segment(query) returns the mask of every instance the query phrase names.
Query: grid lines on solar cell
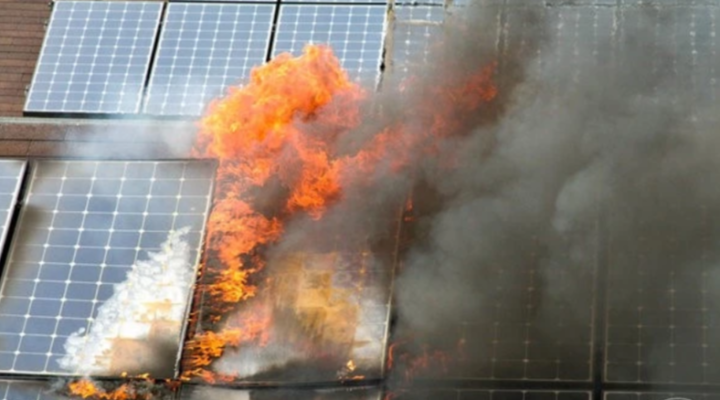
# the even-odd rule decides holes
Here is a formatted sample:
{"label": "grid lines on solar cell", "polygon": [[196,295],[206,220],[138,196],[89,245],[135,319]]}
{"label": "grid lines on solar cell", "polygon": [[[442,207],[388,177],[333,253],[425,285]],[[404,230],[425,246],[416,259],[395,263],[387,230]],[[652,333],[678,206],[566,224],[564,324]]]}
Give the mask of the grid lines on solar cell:
{"label": "grid lines on solar cell", "polygon": [[4,244],[8,235],[8,227],[16,204],[18,193],[20,187],[23,174],[25,170],[25,162],[18,160],[2,160],[0,163],[0,248],[4,248]]}
{"label": "grid lines on solar cell", "polygon": [[142,93],[146,78],[162,7],[159,2],[108,2],[63,1],[55,3],[52,16],[25,106],[26,112],[103,113],[125,114],[139,112]]}
{"label": "grid lines on solar cell", "polygon": [[274,43],[273,56],[286,52],[298,55],[308,43],[327,44],[331,47],[350,77],[368,85],[374,85],[380,69],[385,24],[386,6],[357,5],[353,6],[329,5],[282,5],[280,11],[280,16]]}
{"label": "grid lines on solar cell", "polygon": [[409,389],[404,391],[400,390],[394,393],[393,399],[402,400],[590,400],[591,392],[579,391],[521,390],[490,390],[468,389],[427,389],[417,390]]}
{"label": "grid lines on solar cell", "polygon": [[240,82],[249,77],[251,69],[264,63],[267,52],[275,5],[255,4],[175,4],[169,4],[150,80],[145,108],[146,113],[156,115],[199,115],[210,100],[219,95],[228,85]]}
{"label": "grid lines on solar cell", "polygon": [[0,372],[51,373],[62,374],[57,361],[65,355],[64,347],[67,337],[78,330],[91,328],[99,307],[113,294],[114,285],[124,281],[133,264],[148,257],[148,251],[157,251],[173,230],[190,227],[186,239],[191,250],[189,258],[193,264],[197,258],[209,202],[214,166],[204,162],[125,162],[43,161],[35,164],[31,183],[24,199],[23,206],[0,288]]}
{"label": "grid lines on solar cell", "polygon": [[[542,265],[537,259],[524,263],[522,267],[509,265],[505,268],[492,269],[487,275],[487,308],[481,308],[477,314],[485,316],[476,321],[468,320],[459,327],[459,335],[465,351],[476,356],[460,361],[456,373],[464,378],[511,379],[539,381],[588,381],[591,377],[593,287],[594,283],[593,265],[576,265],[569,258],[557,262],[567,264],[555,268]],[[542,246],[532,246],[525,248],[518,246],[518,251],[526,253],[529,258],[542,251]],[[572,282],[572,285],[561,285],[554,282]],[[553,299],[548,299],[547,293],[553,293]],[[563,336],[562,332],[574,332]],[[574,302],[571,307],[567,300]]]}
{"label": "grid lines on solar cell", "polygon": [[446,12],[442,6],[412,6],[398,5],[394,10],[392,57],[393,73],[403,75],[407,73],[412,64],[424,64],[428,59],[428,52],[434,40],[438,42]]}
{"label": "grid lines on solar cell", "polygon": [[720,394],[716,393],[688,393],[666,392],[647,392],[613,391],[604,393],[604,400],[668,400],[672,399],[677,400],[683,399],[702,400],[720,400]]}
{"label": "grid lines on solar cell", "polygon": [[[720,214],[716,192],[695,189],[695,182],[684,188],[689,179],[676,179],[674,173],[659,172],[652,178],[667,185],[651,184],[643,187],[642,193],[625,189],[626,199],[618,200],[608,224],[609,251],[605,349],[605,380],[609,382],[699,384],[720,384],[720,345],[716,339],[720,333],[720,299],[714,288],[719,277],[717,268]],[[622,50],[616,62],[621,66],[634,59],[632,28],[646,23],[648,15],[652,15],[650,27],[652,34],[644,44],[643,50],[648,54],[646,74],[650,79],[663,79],[669,89],[665,96],[675,103],[682,103],[689,92],[695,98],[712,99],[714,89],[712,84],[693,84],[692,78],[702,66],[695,55],[716,53],[717,42],[711,38],[718,32],[712,19],[717,12],[715,7],[662,6],[656,1],[625,3],[620,18],[618,37]],[[654,82],[648,92],[659,98],[663,96]],[[691,127],[687,134],[693,135],[702,131]],[[717,80],[717,72],[713,72],[706,81]],[[662,55],[671,52],[670,62]],[[644,206],[653,201],[650,209]]]}
{"label": "grid lines on solar cell", "polygon": [[206,386],[183,386],[180,392],[179,399],[189,400],[194,399],[211,399],[220,398],[230,400],[260,400],[283,399],[306,400],[381,400],[381,389],[374,387],[340,388],[328,388],[319,390],[310,387],[302,389],[273,389],[251,390],[236,389]]}
{"label": "grid lines on solar cell", "polygon": [[23,381],[0,380],[0,400],[62,400],[64,397],[57,394],[54,394],[49,384],[43,382]]}

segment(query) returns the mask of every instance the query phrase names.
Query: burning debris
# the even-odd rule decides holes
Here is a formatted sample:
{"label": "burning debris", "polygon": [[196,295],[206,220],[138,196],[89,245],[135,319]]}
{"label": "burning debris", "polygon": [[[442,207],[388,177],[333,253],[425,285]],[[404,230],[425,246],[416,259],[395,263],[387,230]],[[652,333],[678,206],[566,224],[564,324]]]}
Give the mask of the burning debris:
{"label": "burning debris", "polygon": [[190,229],[184,228],[170,233],[160,252],[149,254],[149,259],[137,262],[128,272],[126,281],[116,285],[114,293],[100,308],[88,332],[81,330],[69,336],[65,344],[66,355],[58,361],[60,366],[70,372],[80,375],[138,374],[151,372],[155,377],[173,377],[174,364],[165,358],[173,359],[177,353],[191,287],[194,280],[195,269],[190,259],[190,247],[182,238]]}
{"label": "burning debris", "polygon": [[149,379],[132,379],[122,383],[94,381],[87,379],[68,381],[58,393],[76,398],[98,400],[170,400],[175,398],[175,394],[178,389],[177,383],[168,381],[159,383]]}

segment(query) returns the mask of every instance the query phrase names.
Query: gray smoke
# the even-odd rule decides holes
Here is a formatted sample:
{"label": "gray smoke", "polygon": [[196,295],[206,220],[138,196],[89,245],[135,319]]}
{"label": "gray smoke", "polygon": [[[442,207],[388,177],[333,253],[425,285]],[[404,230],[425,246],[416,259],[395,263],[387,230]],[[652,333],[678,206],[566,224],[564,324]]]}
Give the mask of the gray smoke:
{"label": "gray smoke", "polygon": [[[693,277],[706,272],[705,290],[720,278],[710,268],[718,259],[717,237],[720,224],[720,190],[716,183],[720,175],[720,143],[714,110],[717,91],[714,10],[650,5],[577,6],[568,1],[522,6],[471,4],[445,25],[442,45],[432,49],[429,66],[410,72],[417,78],[402,95],[390,89],[398,82],[390,79],[376,100],[381,113],[340,143],[340,152],[353,153],[384,127],[402,122],[407,135],[418,134],[429,125],[421,118],[408,121],[409,111],[429,102],[430,88],[450,84],[497,60],[498,99],[462,122],[457,132],[442,141],[434,158],[417,151],[408,169],[395,174],[381,161],[370,188],[352,189],[321,222],[331,237],[390,239],[395,233],[390,226],[409,193],[413,193],[416,219],[412,226],[412,246],[403,256],[401,273],[396,282],[397,335],[432,347],[449,348],[464,337],[466,358],[478,360],[533,358],[533,343],[521,344],[528,339],[573,344],[574,353],[590,355],[589,332],[593,277],[599,264],[608,265],[610,313],[626,304],[641,305],[650,310],[666,310],[682,298],[699,308],[691,294],[701,289]],[[295,221],[280,248],[301,246],[308,222]],[[647,360],[668,360],[667,343],[650,337]],[[517,315],[517,331],[510,330],[497,337],[497,320],[512,327],[512,315]],[[465,365],[469,377],[483,366]],[[454,168],[444,167],[442,160],[455,159]],[[629,324],[641,323],[631,312]],[[702,360],[690,360],[688,365],[698,365]]]}

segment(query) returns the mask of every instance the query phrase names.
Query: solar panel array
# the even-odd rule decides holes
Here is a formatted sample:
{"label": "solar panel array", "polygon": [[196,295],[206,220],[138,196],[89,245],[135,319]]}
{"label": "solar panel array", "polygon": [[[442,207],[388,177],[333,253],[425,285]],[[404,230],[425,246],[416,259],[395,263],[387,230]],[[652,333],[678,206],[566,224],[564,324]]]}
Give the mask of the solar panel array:
{"label": "solar panel array", "polygon": [[[329,43],[351,77],[372,87],[380,73],[386,9],[386,3],[345,5],[319,5],[309,0],[309,4],[289,3],[278,6],[272,4],[233,2],[218,3],[197,1],[170,3],[162,14],[162,2],[111,2],[65,1],[57,2],[25,107],[26,112],[40,113],[139,114],[169,116],[198,116],[211,99],[221,95],[228,86],[246,82],[253,67],[261,65],[270,57],[286,51],[298,54],[307,43]],[[276,28],[272,22],[277,14],[279,19]],[[162,32],[156,44],[157,29]],[[373,3],[365,0],[355,0],[359,3]]]}
{"label": "solar panel array", "polygon": [[148,89],[145,112],[154,115],[199,115],[210,100],[222,94],[229,85],[243,82],[249,77],[250,69],[265,62],[275,6],[262,4],[230,4],[176,3],[168,6]]}
{"label": "solar panel array", "polygon": [[114,285],[125,280],[127,272],[134,263],[147,257],[148,251],[157,251],[173,230],[191,227],[186,239],[192,248],[191,260],[196,260],[208,207],[213,171],[212,164],[191,162],[111,162],[43,161],[35,164],[18,223],[18,228],[9,253],[0,290],[0,372],[56,374],[63,373],[57,360],[65,355],[64,344],[69,334],[91,327],[99,307],[112,295]]}
{"label": "solar panel array", "polygon": [[142,94],[149,67],[162,7],[160,2],[108,2],[62,1],[55,3],[53,13],[26,102],[25,111],[33,112],[86,113],[103,113],[126,114],[139,112]]}

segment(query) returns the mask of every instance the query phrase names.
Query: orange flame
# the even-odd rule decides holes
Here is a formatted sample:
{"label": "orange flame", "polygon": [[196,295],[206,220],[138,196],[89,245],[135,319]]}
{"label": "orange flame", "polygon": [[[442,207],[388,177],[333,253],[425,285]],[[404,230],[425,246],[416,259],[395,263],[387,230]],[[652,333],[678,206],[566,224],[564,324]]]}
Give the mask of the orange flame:
{"label": "orange flame", "polygon": [[93,382],[89,380],[83,379],[68,384],[68,389],[69,393],[84,399],[113,400],[125,400],[134,399],[141,400],[150,399],[150,397],[139,397],[130,390],[129,386],[124,384],[109,392],[99,387]]}
{"label": "orange flame", "polygon": [[[214,205],[208,223],[208,235],[199,298],[202,309],[194,315],[202,318],[186,344],[184,363],[184,378],[199,377],[207,381],[233,379],[210,371],[211,364],[229,347],[236,347],[249,342],[260,344],[267,342],[272,317],[269,313],[256,310],[243,313],[240,319],[228,321],[226,316],[241,303],[259,294],[254,277],[264,266],[263,250],[283,236],[285,222],[300,212],[318,220],[332,203],[342,197],[344,185],[362,184],[372,177],[380,166],[396,172],[405,169],[418,152],[434,155],[436,142],[458,130],[463,114],[470,113],[496,96],[497,91],[492,83],[494,64],[482,69],[462,82],[444,87],[433,87],[429,103],[424,107],[410,107],[379,132],[354,155],[339,156],[336,152],[337,139],[360,125],[365,92],[350,80],[329,48],[322,46],[307,46],[302,55],[295,58],[285,54],[254,70],[246,86],[230,89],[226,97],[213,103],[201,122],[195,152],[196,156],[216,158],[219,162],[215,190]],[[402,125],[407,121],[421,121],[426,128],[421,134]]]}

